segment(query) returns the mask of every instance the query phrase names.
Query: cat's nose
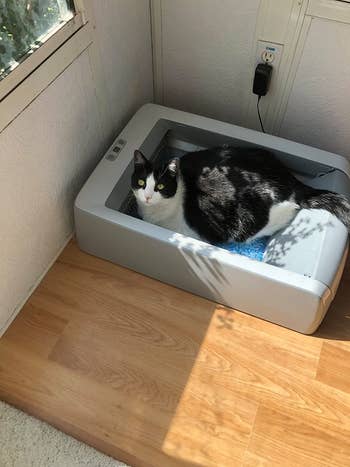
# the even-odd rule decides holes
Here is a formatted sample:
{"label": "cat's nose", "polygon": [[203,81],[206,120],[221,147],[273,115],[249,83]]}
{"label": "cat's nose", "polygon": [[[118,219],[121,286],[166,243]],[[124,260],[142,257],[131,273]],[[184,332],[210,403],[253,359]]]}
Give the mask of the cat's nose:
{"label": "cat's nose", "polygon": [[147,203],[151,200],[152,196],[145,196],[146,201]]}

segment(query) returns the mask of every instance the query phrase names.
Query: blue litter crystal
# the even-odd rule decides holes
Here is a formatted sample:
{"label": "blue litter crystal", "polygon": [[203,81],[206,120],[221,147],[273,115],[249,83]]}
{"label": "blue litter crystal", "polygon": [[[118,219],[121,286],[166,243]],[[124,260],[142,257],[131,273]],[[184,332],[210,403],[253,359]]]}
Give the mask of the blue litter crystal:
{"label": "blue litter crystal", "polygon": [[232,242],[224,244],[218,246],[230,252],[246,256],[250,258],[258,261],[262,261],[264,253],[270,237],[263,237],[252,241],[248,243],[244,243]]}

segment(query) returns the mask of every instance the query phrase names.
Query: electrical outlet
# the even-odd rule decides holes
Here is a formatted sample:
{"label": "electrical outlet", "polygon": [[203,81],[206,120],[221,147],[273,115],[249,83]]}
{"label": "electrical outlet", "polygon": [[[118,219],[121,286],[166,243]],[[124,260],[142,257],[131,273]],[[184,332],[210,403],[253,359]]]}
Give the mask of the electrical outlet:
{"label": "electrical outlet", "polygon": [[[261,63],[269,63],[273,69],[268,94],[261,101],[260,106],[260,110],[264,126],[266,131],[270,131],[271,121],[271,105],[276,97],[275,91],[279,73],[279,68],[282,57],[283,49],[283,45],[265,41],[257,41],[256,48],[254,68],[252,71],[252,76],[254,80],[256,66]],[[257,96],[252,93],[251,96],[248,113],[250,122],[249,126],[253,127],[260,130],[260,126],[258,118],[256,106],[257,104]]]}
{"label": "electrical outlet", "polygon": [[277,44],[263,41],[258,41],[257,47],[256,60],[255,67],[259,63],[265,62],[271,64],[274,68],[278,68],[279,64],[282,54],[283,50],[283,46],[281,44]]}
{"label": "electrical outlet", "polygon": [[261,56],[262,60],[266,63],[272,63],[274,61],[275,57],[275,53],[269,50],[265,50],[262,54]]}

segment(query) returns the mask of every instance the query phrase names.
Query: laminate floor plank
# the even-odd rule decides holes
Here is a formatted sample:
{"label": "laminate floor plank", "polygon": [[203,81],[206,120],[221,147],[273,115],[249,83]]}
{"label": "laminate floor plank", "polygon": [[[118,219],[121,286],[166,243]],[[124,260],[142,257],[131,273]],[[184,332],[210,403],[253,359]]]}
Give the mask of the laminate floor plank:
{"label": "laminate floor plank", "polygon": [[0,398],[44,420],[104,452],[135,466],[176,467],[217,466],[223,467],[288,466],[322,467],[350,465],[350,268],[348,263],[335,301],[319,330],[312,336],[306,336],[217,304],[81,252],[73,240],[63,252],[0,341]]}

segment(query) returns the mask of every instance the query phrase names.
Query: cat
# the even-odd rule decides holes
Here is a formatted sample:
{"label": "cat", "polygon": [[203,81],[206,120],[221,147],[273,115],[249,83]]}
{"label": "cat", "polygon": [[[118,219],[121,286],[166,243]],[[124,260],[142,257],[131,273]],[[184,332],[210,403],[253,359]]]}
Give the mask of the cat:
{"label": "cat", "polygon": [[269,151],[263,148],[235,147],[227,146],[187,153],[179,159],[173,159],[165,164],[153,164],[137,149],[134,154],[134,170],[131,181],[132,189],[137,201],[139,213],[143,220],[185,235],[214,244],[223,244],[231,241],[240,242],[248,242],[261,237],[270,236],[288,225],[301,208],[325,209],[336,216],[350,229],[350,205],[345,196],[323,190],[317,190],[302,183]]}

